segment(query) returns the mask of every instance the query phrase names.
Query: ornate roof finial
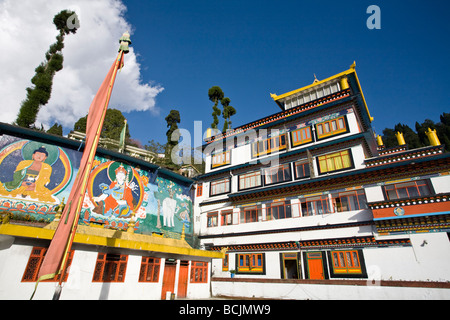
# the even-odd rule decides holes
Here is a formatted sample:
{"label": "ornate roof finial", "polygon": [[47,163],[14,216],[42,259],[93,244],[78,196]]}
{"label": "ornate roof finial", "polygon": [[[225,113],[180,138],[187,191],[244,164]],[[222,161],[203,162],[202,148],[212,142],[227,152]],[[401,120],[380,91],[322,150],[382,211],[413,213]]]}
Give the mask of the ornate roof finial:
{"label": "ornate roof finial", "polygon": [[314,72],[314,79],[313,83],[315,83],[319,82],[319,81],[316,76]]}
{"label": "ornate roof finial", "polygon": [[125,54],[129,52],[129,45],[132,43],[130,39],[130,35],[128,31],[126,31],[119,40],[120,46],[118,52],[123,51]]}

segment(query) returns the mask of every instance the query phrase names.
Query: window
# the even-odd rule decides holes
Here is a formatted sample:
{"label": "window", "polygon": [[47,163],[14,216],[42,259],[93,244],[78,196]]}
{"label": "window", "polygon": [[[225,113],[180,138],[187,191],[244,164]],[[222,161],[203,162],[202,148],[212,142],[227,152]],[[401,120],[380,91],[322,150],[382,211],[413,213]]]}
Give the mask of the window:
{"label": "window", "polygon": [[258,273],[260,274],[264,272],[264,254],[260,253],[256,253],[258,254],[239,254],[238,257],[238,261],[237,272],[240,273]]}
{"label": "window", "polygon": [[261,172],[259,171],[249,173],[245,174],[239,176],[239,190],[242,190],[261,186],[262,185],[261,180]]}
{"label": "window", "polygon": [[266,139],[252,143],[252,157],[256,157],[268,154],[282,150],[286,149],[286,136],[287,135],[283,134],[278,136]]}
{"label": "window", "polygon": [[222,261],[222,271],[228,271],[229,269],[229,254],[225,254],[225,258]]}
{"label": "window", "polygon": [[211,181],[210,192],[210,196],[218,195],[231,192],[230,191],[230,178],[224,178],[224,179],[213,181]]}
{"label": "window", "polygon": [[225,211],[221,211],[221,225],[223,226],[228,225],[232,225],[233,223],[233,211],[231,210],[223,210]]}
{"label": "window", "polygon": [[274,202],[266,205],[266,219],[269,220],[276,220],[280,219],[291,218],[291,206],[290,201],[284,201],[280,202]]}
{"label": "window", "polygon": [[146,257],[142,257],[141,266],[139,277],[139,282],[159,282],[160,262],[160,258]]}
{"label": "window", "polygon": [[308,143],[313,141],[311,131],[311,127],[307,126],[309,127],[302,128],[291,132],[291,137],[292,145],[293,147],[307,143]]}
{"label": "window", "polygon": [[347,124],[346,123],[345,116],[341,116],[341,117],[331,120],[316,124],[316,131],[317,139],[322,139],[335,135],[348,132]]}
{"label": "window", "polygon": [[319,172],[321,174],[352,168],[353,166],[350,150],[341,151],[321,156],[317,157]]}
{"label": "window", "polygon": [[201,262],[193,261],[191,265],[191,273],[190,282],[193,283],[207,283],[208,263],[209,262]]}
{"label": "window", "polygon": [[126,255],[113,254],[99,253],[97,259],[96,265],[94,271],[93,282],[124,282],[127,263],[128,256]]}
{"label": "window", "polygon": [[252,206],[250,207],[245,207],[241,208],[241,215],[240,222],[243,223],[247,223],[256,222],[261,220],[261,208],[257,206]]}
{"label": "window", "polygon": [[429,195],[431,193],[427,183],[425,180],[419,180],[415,181],[407,182],[403,183],[399,183],[385,186],[384,188],[388,198],[388,200],[392,200],[404,198],[412,198],[416,197]]}
{"label": "window", "polygon": [[295,178],[298,179],[306,178],[310,177],[310,167],[308,162],[301,161],[303,162],[296,162],[294,163],[295,171]]}
{"label": "window", "polygon": [[218,212],[212,212],[207,214],[207,227],[214,227],[218,226]]}
{"label": "window", "polygon": [[342,212],[347,211],[360,210],[368,208],[367,205],[367,201],[365,195],[364,190],[359,190],[357,191],[344,192],[333,195],[333,201],[336,212]]}
{"label": "window", "polygon": [[331,253],[333,270],[334,274],[361,274],[362,272],[361,265],[358,252],[356,249],[351,251],[332,251]]}
{"label": "window", "polygon": [[266,169],[265,170],[265,184],[271,184],[278,183],[291,180],[291,176],[290,165],[289,163],[274,167],[273,167]]}
{"label": "window", "polygon": [[[24,273],[21,282],[35,282],[38,280],[38,276],[39,270],[48,248],[40,247],[33,247]],[[74,253],[74,250],[71,250],[64,270],[62,273],[63,277],[63,281],[66,282],[68,277],[68,271],[71,265]],[[52,279],[51,279],[45,281],[52,282],[56,282],[60,280],[61,274],[56,276]]]}
{"label": "window", "polygon": [[203,188],[203,184],[201,183],[197,185],[197,189],[196,196],[198,197],[202,196]]}
{"label": "window", "polygon": [[230,155],[231,151],[229,150],[227,151],[222,152],[212,155],[211,166],[213,168],[214,168],[230,164]]}
{"label": "window", "polygon": [[330,207],[327,195],[321,195],[323,196],[309,197],[304,199],[301,203],[302,212],[303,216],[308,216],[325,214],[332,213],[331,207]]}

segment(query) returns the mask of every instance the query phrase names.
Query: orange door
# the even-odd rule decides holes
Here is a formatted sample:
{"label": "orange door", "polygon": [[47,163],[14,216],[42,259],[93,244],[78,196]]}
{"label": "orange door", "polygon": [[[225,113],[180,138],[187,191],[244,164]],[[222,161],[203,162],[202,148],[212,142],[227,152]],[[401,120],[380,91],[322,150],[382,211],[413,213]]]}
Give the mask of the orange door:
{"label": "orange door", "polygon": [[312,279],[324,279],[324,273],[322,259],[310,259],[308,260],[309,272],[309,278]]}
{"label": "orange door", "polygon": [[161,300],[165,300],[166,298],[166,292],[174,292],[175,281],[176,269],[176,264],[170,263],[166,261],[165,267],[164,268],[164,272],[162,289]]}
{"label": "orange door", "polygon": [[187,294],[188,277],[189,267],[189,261],[181,261],[180,264],[179,276],[177,297],[181,298],[185,298]]}

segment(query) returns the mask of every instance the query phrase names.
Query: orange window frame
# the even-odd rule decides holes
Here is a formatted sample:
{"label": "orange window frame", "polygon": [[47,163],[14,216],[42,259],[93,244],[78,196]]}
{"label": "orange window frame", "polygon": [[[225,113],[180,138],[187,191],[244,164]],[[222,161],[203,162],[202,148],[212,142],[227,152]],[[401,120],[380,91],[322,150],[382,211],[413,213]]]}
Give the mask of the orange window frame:
{"label": "orange window frame", "polygon": [[263,140],[254,142],[252,145],[252,157],[256,157],[269,154],[275,152],[280,151],[286,149],[286,134],[281,134],[281,135]]}
{"label": "orange window frame", "polygon": [[[38,279],[38,273],[48,248],[42,247],[33,247],[26,267],[22,278],[21,282],[36,282]],[[56,275],[54,278],[43,281],[46,282],[59,282],[61,275],[63,275],[63,282],[67,281],[71,264],[73,259],[74,250],[70,250],[69,254],[65,269],[63,270],[62,274]]]}
{"label": "orange window frame", "polygon": [[335,274],[359,274],[362,272],[360,260],[359,255],[357,250],[351,250],[347,251],[331,251],[332,263],[333,269]]}
{"label": "orange window frame", "polygon": [[[240,175],[239,178],[239,189],[242,190],[255,187],[258,187],[262,185],[261,175],[261,171],[257,171],[249,173]],[[255,179],[255,183],[253,186],[252,179]],[[258,179],[259,176],[259,183],[256,183]]]}
{"label": "orange window frame", "polygon": [[[230,178],[226,178],[224,179],[213,181],[209,184],[211,184],[210,189],[210,196],[218,195],[223,194],[230,192]],[[223,187],[223,191],[221,190]]]}
{"label": "orange window frame", "polygon": [[125,280],[126,269],[127,265],[128,255],[109,254],[103,253],[99,253],[97,259],[93,277],[92,282],[124,282]]}
{"label": "orange window frame", "polygon": [[221,225],[223,226],[228,225],[232,225],[233,223],[233,210],[225,210],[221,211]]}
{"label": "orange window frame", "polygon": [[[302,161],[304,162],[296,162],[294,163],[295,171],[295,178],[298,179],[302,178],[306,178],[310,177],[310,171],[309,162],[308,162]],[[302,174],[299,174],[300,173]]]}
{"label": "orange window frame", "polygon": [[191,267],[191,271],[190,282],[193,283],[207,283],[208,279],[208,262],[204,262],[192,261]]}
{"label": "orange window frame", "polygon": [[322,139],[331,136],[342,133],[347,132],[348,128],[347,124],[345,120],[345,116],[342,116],[335,119],[330,120],[317,124],[316,125],[316,134],[318,139]]}
{"label": "orange window frame", "polygon": [[203,190],[203,183],[201,183],[197,185],[197,189],[196,196],[198,197],[202,196]]}
{"label": "orange window frame", "polygon": [[293,147],[308,143],[313,141],[312,132],[311,133],[311,128],[310,126],[298,129],[291,132],[292,144]]}
{"label": "orange window frame", "polygon": [[[385,186],[385,191],[389,200],[394,200],[403,198],[412,198],[416,197],[429,195],[431,192],[426,180],[418,180],[412,181],[407,182],[397,183]],[[401,194],[407,195],[405,197]]]}
{"label": "orange window frame", "polygon": [[160,271],[161,259],[160,258],[146,257],[143,256],[141,261],[141,265],[139,277],[139,282],[159,282],[159,275]]}
{"label": "orange window frame", "polygon": [[279,183],[291,180],[292,178],[291,176],[290,163],[285,163],[287,164],[282,164],[278,166],[265,169],[264,173],[265,177],[265,182],[267,185],[272,184]]}
{"label": "orange window frame", "polygon": [[247,207],[243,208],[243,222],[241,218],[241,223],[247,223],[258,222],[259,220],[259,216],[261,215],[260,208],[256,206],[251,206],[253,207]]}
{"label": "orange window frame", "polygon": [[342,170],[352,168],[353,164],[351,154],[349,150],[344,150],[325,155],[319,156],[318,161],[319,170],[320,174]]}
{"label": "orange window frame", "polygon": [[263,272],[264,264],[264,260],[263,255],[262,253],[258,253],[256,254],[239,254],[238,257],[238,272],[251,272],[258,273]]}
{"label": "orange window frame", "polygon": [[228,271],[229,269],[229,254],[225,254],[224,260],[223,258],[222,261],[222,271]]}
{"label": "orange window frame", "polygon": [[[288,218],[292,218],[292,206],[290,202],[288,201],[281,201],[279,202],[273,202],[269,204],[266,205],[266,220],[274,220],[274,214],[276,210],[277,212],[277,216],[276,220],[286,219]],[[281,217],[281,216],[281,211],[283,215],[283,217]],[[288,213],[289,211],[289,215],[288,217]]]}
{"label": "orange window frame", "polygon": [[218,211],[214,211],[207,214],[207,227],[217,227],[218,225]]}
{"label": "orange window frame", "polygon": [[230,164],[231,162],[231,154],[230,150],[222,152],[221,152],[212,156],[211,164],[212,168],[214,168]]}

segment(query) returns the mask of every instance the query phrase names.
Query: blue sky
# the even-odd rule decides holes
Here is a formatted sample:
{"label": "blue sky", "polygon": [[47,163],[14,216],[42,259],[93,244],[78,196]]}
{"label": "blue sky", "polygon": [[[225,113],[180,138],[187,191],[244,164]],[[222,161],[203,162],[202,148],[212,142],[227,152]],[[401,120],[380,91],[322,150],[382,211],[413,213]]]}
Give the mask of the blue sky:
{"label": "blue sky", "polygon": [[[447,21],[450,5],[449,1],[355,1],[234,1],[199,0],[185,1],[150,1],[124,0],[126,21],[132,25],[132,44],[141,65],[141,80],[165,88],[155,99],[160,115],[147,111],[126,113],[132,137],[146,144],[151,138],[161,143],[166,143],[166,123],[164,119],[171,109],[180,110],[182,127],[193,132],[193,121],[203,121],[203,131],[212,123],[212,105],[207,96],[209,87],[219,85],[238,112],[232,119],[234,127],[271,114],[280,110],[270,97],[270,93],[281,94],[312,83],[315,73],[319,80],[346,70],[356,60],[356,68],[369,109],[375,120],[372,124],[377,133],[400,122],[413,128],[416,121],[421,122],[427,118],[437,122],[442,112],[449,112],[450,85],[448,79],[450,67],[449,25]],[[370,30],[365,26],[370,14],[366,13],[367,7],[374,4],[381,8],[381,30]],[[224,121],[220,118],[220,129]]]}

